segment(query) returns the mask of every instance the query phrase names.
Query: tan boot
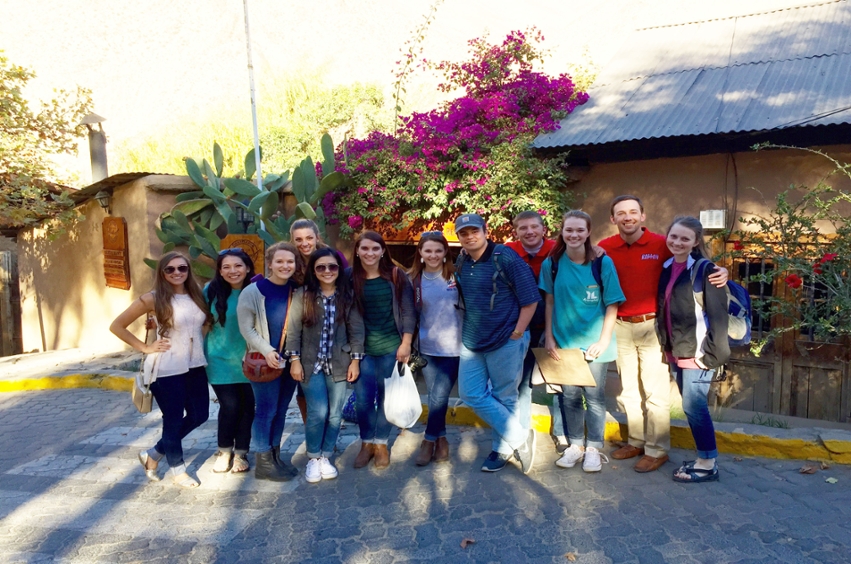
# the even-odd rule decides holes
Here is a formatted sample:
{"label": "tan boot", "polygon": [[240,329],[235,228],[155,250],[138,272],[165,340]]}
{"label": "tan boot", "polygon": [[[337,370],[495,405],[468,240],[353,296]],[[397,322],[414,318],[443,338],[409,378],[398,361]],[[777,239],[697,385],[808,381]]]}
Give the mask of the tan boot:
{"label": "tan boot", "polygon": [[376,469],[380,469],[387,468],[390,463],[390,452],[386,444],[376,444],[374,451],[374,459],[375,457],[374,465]]}
{"label": "tan boot", "polygon": [[445,462],[449,460],[449,446],[446,437],[439,437],[436,442],[435,450],[434,455],[434,462],[438,463]]}
{"label": "tan boot", "polygon": [[354,468],[361,468],[367,466],[372,458],[375,456],[375,445],[371,443],[362,443],[361,449],[356,458],[354,462]]}
{"label": "tan boot", "polygon": [[427,466],[431,461],[434,455],[435,449],[435,441],[423,440],[415,461],[417,466]]}

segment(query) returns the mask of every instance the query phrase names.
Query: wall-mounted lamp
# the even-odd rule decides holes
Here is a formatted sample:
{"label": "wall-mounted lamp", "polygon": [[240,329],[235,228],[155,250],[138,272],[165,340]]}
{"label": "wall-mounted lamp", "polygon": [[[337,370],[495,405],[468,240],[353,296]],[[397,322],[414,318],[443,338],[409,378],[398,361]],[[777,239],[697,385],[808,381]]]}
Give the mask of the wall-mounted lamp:
{"label": "wall-mounted lamp", "polygon": [[111,195],[107,190],[101,190],[96,194],[94,198],[98,203],[106,212],[108,214],[110,213]]}

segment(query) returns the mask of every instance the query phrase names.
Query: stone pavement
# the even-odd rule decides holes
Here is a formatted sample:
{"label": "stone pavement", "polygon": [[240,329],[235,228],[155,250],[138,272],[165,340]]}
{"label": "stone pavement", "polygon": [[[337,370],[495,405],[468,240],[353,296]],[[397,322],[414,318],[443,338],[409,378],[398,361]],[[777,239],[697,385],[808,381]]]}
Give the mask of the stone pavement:
{"label": "stone pavement", "polygon": [[[317,484],[256,482],[251,476],[213,475],[210,470],[215,449],[215,403],[209,421],[184,441],[189,468],[203,484],[198,490],[181,490],[166,480],[148,484],[135,457],[138,449],[150,446],[158,436],[158,411],[141,417],[131,406],[127,394],[95,389],[0,393],[0,562],[114,562],[137,561],[196,562],[401,562],[438,559],[442,562],[567,562],[571,552],[577,562],[790,563],[851,561],[851,467],[836,465],[811,475],[798,473],[802,462],[721,456],[721,481],[702,485],[675,484],[670,478],[674,462],[647,476],[631,471],[631,461],[611,461],[600,474],[585,474],[578,468],[563,470],[553,465],[556,456],[547,435],[538,434],[538,456],[533,472],[525,477],[513,466],[495,475],[479,472],[481,461],[490,449],[490,431],[466,427],[449,427],[452,463],[416,468],[411,460],[421,438],[422,425],[398,435],[390,468],[382,472],[350,468],[358,447],[355,425],[347,424],[339,444],[339,479]],[[305,463],[302,425],[292,409],[283,448],[302,469]],[[690,452],[673,451],[672,459],[680,463]],[[464,538],[476,541],[462,549]]]}

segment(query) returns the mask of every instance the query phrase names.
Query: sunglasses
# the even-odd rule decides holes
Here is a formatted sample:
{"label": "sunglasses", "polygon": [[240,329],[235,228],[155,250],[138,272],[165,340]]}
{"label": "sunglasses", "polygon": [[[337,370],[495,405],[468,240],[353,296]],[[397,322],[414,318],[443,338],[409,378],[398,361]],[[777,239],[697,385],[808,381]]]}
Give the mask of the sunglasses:
{"label": "sunglasses", "polygon": [[183,264],[176,267],[172,266],[168,266],[164,267],[163,272],[168,275],[172,274],[176,271],[180,273],[187,273],[189,269],[189,265]]}
{"label": "sunglasses", "polygon": [[221,250],[218,254],[218,256],[223,256],[231,254],[241,254],[243,253],[243,249],[238,247],[233,247],[235,248],[229,248]]}
{"label": "sunglasses", "polygon": [[335,263],[331,263],[327,264],[319,264],[315,265],[315,271],[319,273],[328,272],[333,273],[339,271],[339,265]]}
{"label": "sunglasses", "polygon": [[432,236],[443,236],[443,232],[441,231],[428,231],[423,233],[422,233],[421,237]]}

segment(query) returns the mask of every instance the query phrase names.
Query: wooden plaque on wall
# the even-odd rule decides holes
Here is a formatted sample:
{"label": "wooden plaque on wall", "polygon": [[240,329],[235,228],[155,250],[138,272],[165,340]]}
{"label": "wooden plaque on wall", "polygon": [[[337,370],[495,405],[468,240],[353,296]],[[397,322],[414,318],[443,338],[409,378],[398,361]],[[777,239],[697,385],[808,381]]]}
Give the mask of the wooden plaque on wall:
{"label": "wooden plaque on wall", "polygon": [[128,250],[128,240],[126,219],[118,217],[108,217],[103,220],[102,228],[103,237],[104,273],[107,287],[129,290],[131,286]]}
{"label": "wooden plaque on wall", "polygon": [[265,246],[263,241],[259,236],[251,234],[231,234],[224,237],[221,242],[221,249],[236,248],[241,248],[249,255],[254,263],[254,267],[255,273],[265,275],[265,262],[264,258]]}

